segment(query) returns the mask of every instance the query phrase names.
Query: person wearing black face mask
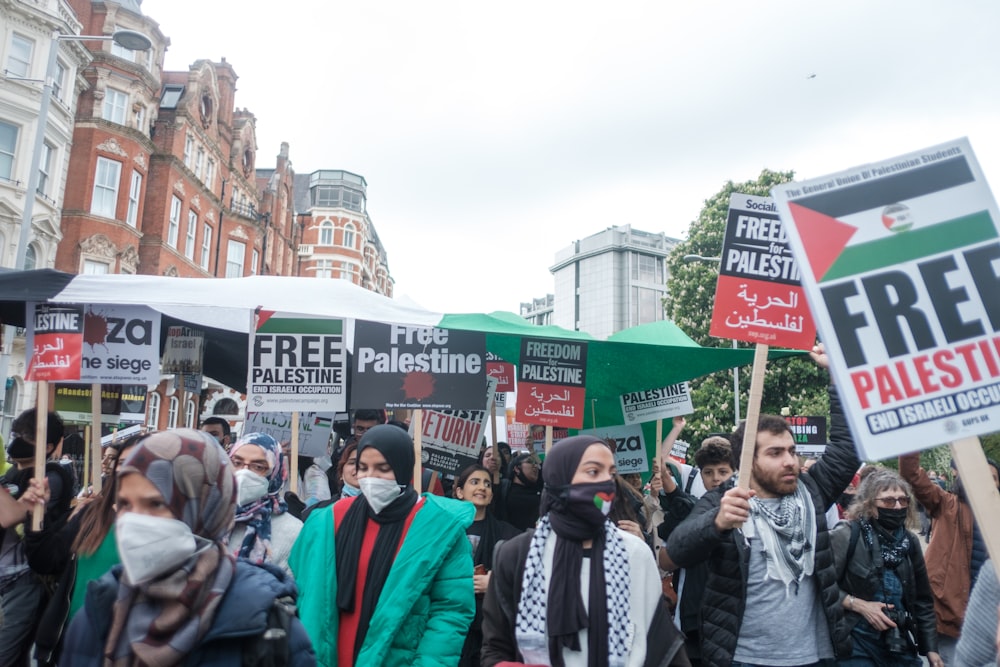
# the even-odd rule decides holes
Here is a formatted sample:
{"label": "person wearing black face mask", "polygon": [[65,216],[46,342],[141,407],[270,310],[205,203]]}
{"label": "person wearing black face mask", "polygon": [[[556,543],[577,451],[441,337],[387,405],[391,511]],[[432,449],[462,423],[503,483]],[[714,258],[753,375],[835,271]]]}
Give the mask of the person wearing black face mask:
{"label": "person wearing black face mask", "polygon": [[683,646],[683,638],[673,626],[658,586],[649,585],[658,580],[658,572],[649,547],[640,539],[618,529],[607,517],[615,498],[615,457],[606,443],[592,436],[576,436],[558,441],[547,455],[543,472],[544,485],[537,528],[501,544],[494,556],[494,569],[483,605],[483,642],[481,666],[490,667],[503,663],[544,664],[556,667],[603,667],[614,664],[635,667],[647,664],[647,656],[656,657],[656,664],[689,665]]}
{"label": "person wearing black face mask", "polygon": [[939,654],[932,595],[919,539],[906,527],[914,521],[910,486],[894,471],[883,469],[870,474],[862,481],[848,510],[849,521],[840,524],[830,533],[842,602],[853,641],[853,651],[850,657],[837,663],[848,666],[893,665],[917,667],[922,664],[919,655],[926,655],[931,667],[942,667],[944,663]]}

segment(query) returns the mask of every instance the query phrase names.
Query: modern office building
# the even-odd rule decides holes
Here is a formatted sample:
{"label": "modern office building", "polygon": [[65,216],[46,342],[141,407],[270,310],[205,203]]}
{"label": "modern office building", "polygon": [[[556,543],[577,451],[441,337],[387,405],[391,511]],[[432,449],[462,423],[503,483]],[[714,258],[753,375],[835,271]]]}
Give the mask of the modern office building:
{"label": "modern office building", "polygon": [[549,325],[553,324],[554,300],[555,298],[553,294],[546,294],[546,297],[535,298],[530,302],[521,302],[519,314],[533,324],[543,326]]}
{"label": "modern office building", "polygon": [[661,233],[650,233],[634,229],[629,225],[615,226],[577,241],[557,253],[554,265],[550,267],[555,283],[552,323],[564,328],[585,331],[601,339],[625,328],[665,319],[662,300],[666,295],[666,257],[678,240]]}

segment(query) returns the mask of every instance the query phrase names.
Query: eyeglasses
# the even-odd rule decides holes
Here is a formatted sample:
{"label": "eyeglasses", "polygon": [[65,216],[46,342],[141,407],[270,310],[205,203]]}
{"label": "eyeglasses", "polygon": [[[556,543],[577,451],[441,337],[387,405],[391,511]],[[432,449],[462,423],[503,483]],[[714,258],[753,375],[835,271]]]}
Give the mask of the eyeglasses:
{"label": "eyeglasses", "polygon": [[899,496],[897,497],[885,497],[877,498],[876,501],[880,506],[887,508],[894,508],[897,504],[901,507],[908,507],[909,503],[909,498],[906,496]]}
{"label": "eyeglasses", "polygon": [[259,461],[252,461],[248,462],[237,456],[230,459],[235,470],[246,468],[257,474],[265,477],[268,473],[270,468],[267,463]]}

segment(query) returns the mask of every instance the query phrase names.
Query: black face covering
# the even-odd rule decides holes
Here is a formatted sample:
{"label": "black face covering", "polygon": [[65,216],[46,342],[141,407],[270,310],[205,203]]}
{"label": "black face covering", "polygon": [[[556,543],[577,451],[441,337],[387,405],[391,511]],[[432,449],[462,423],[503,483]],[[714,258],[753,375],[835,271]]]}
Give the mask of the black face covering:
{"label": "black face covering", "polygon": [[907,517],[907,508],[895,508],[889,509],[880,507],[878,510],[878,524],[887,531],[892,532],[904,525]]}
{"label": "black face covering", "polygon": [[35,454],[35,445],[29,442],[22,437],[18,436],[9,443],[7,450],[8,454],[11,459],[26,459],[33,458]]}
{"label": "black face covering", "polygon": [[854,494],[850,494],[845,492],[838,497],[837,503],[840,507],[845,509],[850,506],[854,499]]}

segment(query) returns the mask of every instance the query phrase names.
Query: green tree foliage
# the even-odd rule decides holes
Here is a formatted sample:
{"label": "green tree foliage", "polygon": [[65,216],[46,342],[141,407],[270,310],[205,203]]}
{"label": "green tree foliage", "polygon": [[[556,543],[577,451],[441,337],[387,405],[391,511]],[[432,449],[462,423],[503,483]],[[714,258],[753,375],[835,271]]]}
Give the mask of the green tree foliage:
{"label": "green tree foliage", "polygon": [[[775,172],[764,169],[757,179],[741,183],[729,182],[716,194],[707,200],[697,220],[691,224],[686,240],[675,247],[668,258],[669,278],[665,307],[670,318],[699,344],[710,347],[729,347],[733,341],[709,337],[718,266],[708,262],[684,262],[684,256],[691,254],[717,258],[721,253],[731,193],[739,193],[769,196],[770,188],[793,179],[793,172]],[[828,415],[829,405],[826,389],[829,377],[806,356],[769,362],[765,377],[761,412],[777,414],[786,406],[795,415]],[[689,417],[682,438],[692,442],[691,455],[704,437],[713,432],[731,432],[734,427],[733,377],[730,371],[716,373],[693,381],[691,385],[695,414]],[[740,368],[740,416],[745,417],[751,367]],[[752,347],[747,343],[739,343],[740,347]]]}

